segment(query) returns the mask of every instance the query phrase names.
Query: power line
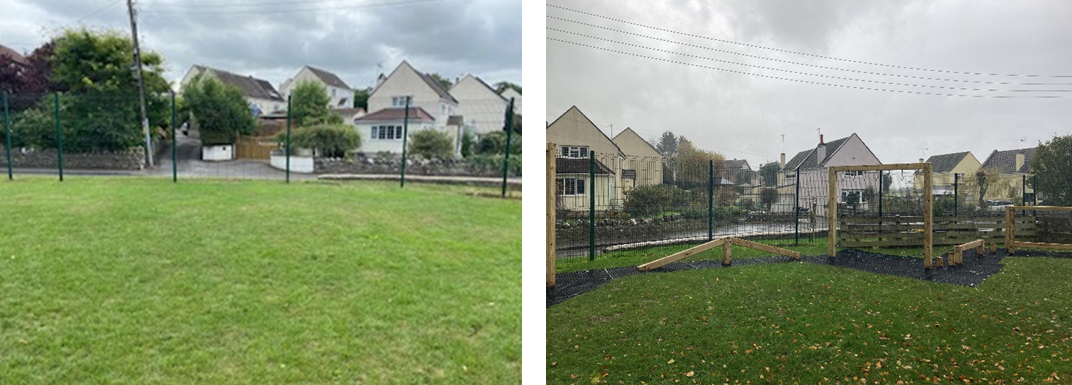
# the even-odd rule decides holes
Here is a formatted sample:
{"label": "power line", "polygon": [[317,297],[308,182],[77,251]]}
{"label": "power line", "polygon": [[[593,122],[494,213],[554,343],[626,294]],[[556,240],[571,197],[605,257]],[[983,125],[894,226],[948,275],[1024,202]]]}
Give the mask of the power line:
{"label": "power line", "polygon": [[1051,86],[1072,85],[1072,83],[1019,83],[943,78],[885,73],[819,65],[761,56],[697,45],[674,40],[660,38],[583,22],[552,16],[547,16],[547,18],[605,30],[670,43],[713,51],[729,54],[795,65],[873,75],[897,77],[927,80],[970,83],[983,84],[1008,85],[1039,86]]}
{"label": "power line", "polygon": [[659,49],[635,44],[588,35],[547,27],[548,30],[580,36],[649,50],[680,55],[695,58],[749,67],[795,74],[801,75],[822,77],[843,80],[902,86],[946,89],[967,91],[990,92],[1072,92],[1072,90],[1014,90],[986,89],[944,86],[904,83],[844,77],[829,75],[811,73],[768,67],[754,65],[694,55],[673,51]]}
{"label": "power line", "polygon": [[352,9],[359,9],[408,5],[441,1],[447,0],[404,0],[399,1],[372,3],[326,7],[296,8],[266,9],[254,10],[255,9],[243,10],[203,11],[167,10],[156,10],[148,9],[142,13],[182,15],[223,15],[256,14],[291,13],[296,12],[316,12],[333,10]]}
{"label": "power line", "polygon": [[596,14],[551,4],[546,5],[550,7],[631,25],[686,36],[737,45],[780,52],[854,63],[921,71],[938,72],[971,75],[998,76],[1021,77],[1042,77],[1065,78],[1072,78],[1072,75],[1049,75],[1027,74],[1003,74],[947,70],[933,69],[887,64],[840,58],[782,49],[762,46],[722,39],[676,31]]}
{"label": "power line", "polygon": [[314,4],[341,3],[350,3],[362,0],[308,0],[304,1],[296,0],[291,0],[287,1],[248,2],[234,3],[186,3],[182,4],[178,3],[157,3],[153,2],[149,4],[155,7],[164,7],[194,9],[215,8],[242,7],[252,7],[268,5],[291,5]]}
{"label": "power line", "polygon": [[1067,96],[1013,96],[991,95],[975,95],[944,93],[937,93],[917,91],[885,89],[828,83],[780,77],[734,70],[666,59],[648,56],[575,42],[548,37],[547,40],[611,52],[675,64],[685,65],[694,67],[728,72],[747,75],[787,81],[844,88],[909,94],[981,98],[997,98],[1004,99],[1027,98],[1067,98]]}
{"label": "power line", "polygon": [[122,2],[124,0],[116,0],[112,2],[83,16],[77,19],[74,23],[79,23],[90,17],[94,16]]}

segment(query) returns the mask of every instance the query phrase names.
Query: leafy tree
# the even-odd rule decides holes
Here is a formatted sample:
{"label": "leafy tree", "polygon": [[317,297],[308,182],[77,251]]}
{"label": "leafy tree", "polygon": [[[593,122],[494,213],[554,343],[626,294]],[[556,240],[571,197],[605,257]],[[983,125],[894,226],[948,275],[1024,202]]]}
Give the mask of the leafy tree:
{"label": "leafy tree", "polygon": [[309,126],[325,124],[333,125],[342,124],[342,118],[339,116],[330,112],[329,108],[330,102],[330,97],[325,86],[317,82],[306,80],[298,83],[295,87],[291,95],[291,114],[297,121],[299,126]]}
{"label": "leafy tree", "polygon": [[889,193],[893,182],[893,176],[888,172],[882,172],[882,191],[885,193]]}
{"label": "leafy tree", "polygon": [[[130,39],[117,31],[96,32],[83,28],[68,30],[54,39],[55,50],[52,56],[52,73],[51,78],[56,88],[68,91],[70,95],[61,99],[63,113],[68,116],[81,117],[67,122],[65,147],[74,152],[102,150],[109,151],[126,150],[143,144],[143,136],[140,121],[140,101],[138,96],[136,79],[131,72],[133,65],[133,45]],[[143,50],[141,54],[147,111],[150,122],[166,122],[170,116],[169,101],[165,95],[170,92],[170,86],[163,76],[164,70],[162,57],[153,52]]]}
{"label": "leafy tree", "polygon": [[863,191],[862,196],[862,200],[865,202],[874,202],[874,200],[876,196],[876,192],[874,188],[869,186]]}
{"label": "leafy tree", "polygon": [[[344,125],[332,125],[322,124],[313,126],[299,127],[291,132],[291,146],[313,150],[313,156],[336,158],[343,158],[351,151],[357,150],[362,145],[362,139],[358,132],[351,127]],[[285,142],[286,133],[282,132],[276,136],[277,141]]]}
{"label": "leafy tree", "polygon": [[453,157],[454,146],[450,137],[445,133],[431,129],[417,131],[411,134],[410,133],[408,150],[410,154],[428,159],[449,159]]}
{"label": "leafy tree", "polygon": [[453,84],[450,80],[444,77],[437,73],[432,73],[428,75],[443,87],[444,90],[450,90]]}
{"label": "leafy tree", "polygon": [[[476,153],[485,155],[498,154],[503,154],[505,151],[505,147],[507,135],[506,131],[493,131],[482,136],[476,146]],[[521,154],[521,146],[522,140],[521,135],[515,134],[511,134],[511,140],[512,142],[510,148],[512,154]]]}
{"label": "leafy tree", "polygon": [[31,107],[41,99],[46,93],[63,90],[51,81],[52,67],[52,59],[55,48],[55,41],[51,41],[35,49],[26,59],[26,63],[15,63],[12,57],[0,56],[0,91],[7,91],[9,95],[9,110],[15,112],[21,111]]}
{"label": "leafy tree", "polygon": [[625,193],[626,197],[623,207],[624,211],[634,218],[659,216],[667,211],[685,206],[688,193],[674,186],[666,185],[646,185],[644,186],[638,186],[630,190]]}
{"label": "leafy tree", "polygon": [[463,158],[467,158],[471,155],[475,153],[475,149],[477,142],[476,136],[471,128],[464,128],[461,139],[461,154]]}
{"label": "leafy tree", "polygon": [[777,201],[778,197],[778,193],[776,189],[772,187],[768,187],[762,189],[760,193],[760,200],[761,204],[767,206],[767,211],[771,211],[772,204]]}
{"label": "leafy tree", "polygon": [[1002,187],[1007,187],[1007,182],[998,168],[980,168],[973,174],[968,176],[965,181],[965,186],[968,191],[978,196],[978,208],[983,209],[988,207],[985,197],[989,191],[1002,191]]}
{"label": "leafy tree", "polygon": [[658,152],[664,156],[672,156],[676,154],[678,145],[678,140],[671,131],[665,131],[661,136],[658,142],[655,146]]}
{"label": "leafy tree", "polygon": [[777,180],[778,172],[781,171],[781,167],[780,163],[776,162],[770,162],[761,166],[759,172],[764,185],[770,186],[774,186],[777,184]]}
{"label": "leafy tree", "polygon": [[1072,136],[1057,137],[1038,146],[1031,165],[1032,169],[1035,174],[1035,191],[1044,196],[1047,205],[1066,206],[1072,206]]}
{"label": "leafy tree", "polygon": [[497,93],[501,94],[507,89],[511,89],[515,90],[518,94],[522,94],[522,86],[513,83],[505,81],[500,81],[502,82],[495,83],[494,87]]}
{"label": "leafy tree", "polygon": [[[689,141],[685,140],[684,142],[679,143],[677,157],[678,177],[677,182],[679,186],[686,189],[690,189],[707,186],[709,182],[709,170],[713,162],[714,170],[724,169],[724,157],[719,154],[707,151],[696,149]],[[721,176],[717,172],[714,176],[717,178]]]}
{"label": "leafy tree", "polygon": [[845,197],[846,204],[850,207],[855,211],[857,207],[860,202],[861,195],[859,191],[851,191],[846,194],[846,199]]}
{"label": "leafy tree", "polygon": [[184,88],[184,104],[190,113],[199,124],[202,144],[206,146],[228,144],[233,144],[238,134],[251,134],[256,130],[255,119],[241,91],[235,87],[221,82],[214,78],[199,75]]}
{"label": "leafy tree", "polygon": [[365,89],[354,90],[354,108],[360,108],[365,110],[368,112],[373,112],[368,110],[368,100],[370,96],[372,89],[370,88],[363,88]]}
{"label": "leafy tree", "polygon": [[746,169],[742,167],[742,168],[737,171],[734,177],[734,181],[738,184],[747,184],[751,182],[756,172],[751,170]]}

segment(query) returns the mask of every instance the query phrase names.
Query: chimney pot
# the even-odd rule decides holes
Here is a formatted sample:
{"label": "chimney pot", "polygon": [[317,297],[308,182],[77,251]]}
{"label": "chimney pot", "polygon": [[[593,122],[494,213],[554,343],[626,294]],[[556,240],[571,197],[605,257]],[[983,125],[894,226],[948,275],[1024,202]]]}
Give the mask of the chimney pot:
{"label": "chimney pot", "polygon": [[780,160],[781,160],[780,164],[783,169],[785,167],[786,157],[785,153],[781,153],[781,155]]}
{"label": "chimney pot", "polygon": [[820,134],[820,144],[824,143],[823,136],[823,134]]}
{"label": "chimney pot", "polygon": [[923,158],[919,158],[919,163],[924,163],[924,159]]}

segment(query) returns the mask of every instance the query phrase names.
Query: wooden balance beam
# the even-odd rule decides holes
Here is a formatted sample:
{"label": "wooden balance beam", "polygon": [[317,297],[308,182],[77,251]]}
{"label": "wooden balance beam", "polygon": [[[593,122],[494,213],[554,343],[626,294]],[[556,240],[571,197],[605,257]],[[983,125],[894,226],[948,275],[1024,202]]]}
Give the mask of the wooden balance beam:
{"label": "wooden balance beam", "polygon": [[724,238],[719,238],[657,260],[637,266],[637,270],[644,271],[656,269],[670,263],[681,260],[705,251],[721,246],[722,248],[723,265],[729,265],[731,262],[731,245],[735,245],[784,255],[798,261],[802,259],[799,252],[794,251],[763,244],[731,237]]}
{"label": "wooden balance beam", "polygon": [[954,246],[948,262],[948,266],[952,267],[963,263],[963,251],[969,249],[976,248],[976,252],[980,255],[985,255],[985,241],[982,239],[978,239],[966,243]]}

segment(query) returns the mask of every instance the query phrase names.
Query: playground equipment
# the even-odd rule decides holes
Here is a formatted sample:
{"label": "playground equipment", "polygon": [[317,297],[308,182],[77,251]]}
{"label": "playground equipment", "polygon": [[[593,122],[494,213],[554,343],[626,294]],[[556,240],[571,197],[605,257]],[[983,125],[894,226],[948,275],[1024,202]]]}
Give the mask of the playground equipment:
{"label": "playground equipment", "polygon": [[687,258],[708,250],[722,246],[722,264],[726,266],[731,265],[731,248],[733,245],[755,249],[779,254],[791,257],[793,260],[800,261],[801,257],[800,253],[794,251],[741,239],[730,237],[726,237],[713,240],[657,260],[637,266],[638,270],[643,271],[652,270],[673,262]]}
{"label": "playground equipment", "polygon": [[1072,211],[1072,207],[1056,206],[1006,206],[1006,226],[1005,243],[1009,255],[1015,254],[1015,248],[1020,247],[1060,250],[1067,250],[1072,251],[1072,244],[1049,243],[1016,241],[1016,211],[1019,210],[1025,211],[1030,210],[1033,212],[1042,211]]}

